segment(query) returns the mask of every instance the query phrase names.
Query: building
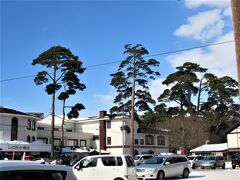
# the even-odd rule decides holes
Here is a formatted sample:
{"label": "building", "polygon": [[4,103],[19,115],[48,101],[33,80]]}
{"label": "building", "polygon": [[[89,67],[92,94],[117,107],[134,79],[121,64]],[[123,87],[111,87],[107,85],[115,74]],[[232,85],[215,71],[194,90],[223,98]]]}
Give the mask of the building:
{"label": "building", "polygon": [[33,114],[26,113],[18,111],[13,109],[2,107],[0,107],[0,150],[4,155],[9,157],[15,154],[15,156],[19,155],[19,156],[24,152],[34,153],[40,155],[40,152],[45,153],[50,152],[50,145],[44,144],[37,142],[36,143],[37,135],[37,122],[43,119],[33,113]]}
{"label": "building", "polygon": [[[83,118],[72,119],[70,120],[66,118],[63,124],[64,134],[64,146],[69,147],[73,149],[82,147],[86,148],[95,149],[99,152],[101,149],[101,153],[122,154],[130,154],[130,118],[127,116],[118,116],[111,118],[107,115],[106,111],[100,111],[98,116]],[[6,147],[10,148],[10,144],[13,144],[15,151],[24,152],[33,152],[33,149],[39,146],[39,153],[43,151],[50,152],[51,136],[51,115],[44,118],[39,117],[37,113],[25,113],[11,109],[1,107],[0,114],[1,114],[0,121],[0,149],[2,146],[2,150],[7,151]],[[140,128],[137,122],[135,122],[135,130],[134,134],[135,140],[135,154],[158,153],[169,153],[169,144],[168,131],[163,129],[155,130],[149,130]],[[57,152],[60,148],[62,117],[60,116],[55,116],[54,142],[55,152]],[[12,148],[8,150],[11,152]],[[45,150],[40,148],[45,148]]]}
{"label": "building", "polygon": [[[73,120],[66,119],[64,123],[64,145],[72,147],[83,147],[92,148],[105,153],[108,152],[112,154],[130,154],[130,130],[129,126],[130,122],[130,118],[127,116],[117,116],[110,119],[106,112],[107,111],[100,111],[98,116],[83,118],[71,119]],[[140,129],[138,123],[135,122],[135,154],[158,153],[169,153],[169,141],[167,131],[161,130],[152,130]],[[42,120],[37,123],[38,135],[37,139],[45,143],[50,143],[51,121],[51,115]],[[60,141],[62,117],[57,115],[55,118],[55,138],[54,145],[55,147],[60,146]]]}
{"label": "building", "polygon": [[238,123],[229,129],[227,131],[227,141],[228,151],[234,153],[238,152],[239,154],[240,150],[240,122]]}

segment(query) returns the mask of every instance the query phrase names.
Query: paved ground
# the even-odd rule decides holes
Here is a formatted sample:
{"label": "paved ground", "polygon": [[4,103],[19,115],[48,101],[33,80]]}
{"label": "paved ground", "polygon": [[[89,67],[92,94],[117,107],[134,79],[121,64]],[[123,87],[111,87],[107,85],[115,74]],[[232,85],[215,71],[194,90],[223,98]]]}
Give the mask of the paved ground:
{"label": "paved ground", "polygon": [[[203,169],[205,170],[199,169],[193,170],[188,179],[191,180],[240,180],[240,168],[236,168],[235,170],[228,168],[230,169]],[[180,178],[171,178],[168,180],[172,179],[176,180],[180,180]]]}

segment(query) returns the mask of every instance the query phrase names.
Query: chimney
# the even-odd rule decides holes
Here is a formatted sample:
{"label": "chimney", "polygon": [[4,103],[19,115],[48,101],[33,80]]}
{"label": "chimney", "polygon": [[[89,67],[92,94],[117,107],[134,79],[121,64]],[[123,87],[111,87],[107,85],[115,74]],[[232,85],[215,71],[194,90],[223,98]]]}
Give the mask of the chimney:
{"label": "chimney", "polygon": [[106,120],[101,120],[101,118],[103,118],[107,115],[107,111],[100,111],[99,114],[99,119],[100,117],[99,124],[99,140],[100,144],[99,147],[100,145],[100,150],[106,150]]}
{"label": "chimney", "polygon": [[107,115],[107,111],[101,110],[103,111],[99,111],[99,118],[103,118]]}

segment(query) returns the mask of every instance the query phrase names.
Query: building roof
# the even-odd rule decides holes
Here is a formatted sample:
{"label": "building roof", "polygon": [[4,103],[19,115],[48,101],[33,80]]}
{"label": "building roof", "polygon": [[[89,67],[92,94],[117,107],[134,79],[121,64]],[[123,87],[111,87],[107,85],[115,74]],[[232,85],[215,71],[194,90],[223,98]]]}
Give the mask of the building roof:
{"label": "building roof", "polygon": [[219,152],[226,151],[228,149],[227,144],[228,143],[223,143],[219,144],[207,144],[203,145],[189,151],[193,153],[194,152]]}
{"label": "building roof", "polygon": [[16,110],[3,107],[0,107],[0,113],[14,114],[19,115],[28,115],[29,117],[29,114],[22,112]]}

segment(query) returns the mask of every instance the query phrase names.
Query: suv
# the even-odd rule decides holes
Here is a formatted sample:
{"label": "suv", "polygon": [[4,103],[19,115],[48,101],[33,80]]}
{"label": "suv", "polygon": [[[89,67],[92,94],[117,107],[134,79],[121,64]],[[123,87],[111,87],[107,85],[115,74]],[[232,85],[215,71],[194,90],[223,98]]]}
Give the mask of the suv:
{"label": "suv", "polygon": [[189,174],[191,171],[190,163],[186,157],[181,155],[173,155],[169,156],[155,156],[147,160],[140,165],[136,167],[137,175],[137,180],[154,179],[161,180],[165,178],[172,177],[182,176],[184,178],[188,178]]}
{"label": "suv", "polygon": [[202,159],[201,168],[203,169],[209,167],[213,169],[216,169],[216,167],[223,167],[221,168],[225,169],[225,160],[223,156],[207,156],[203,161]]}
{"label": "suv", "polygon": [[239,168],[240,166],[240,154],[237,154],[233,156],[232,161],[232,168],[235,169],[237,165]]}
{"label": "suv", "polygon": [[96,155],[94,156],[89,156],[85,157],[73,166],[74,172],[78,179],[85,180],[94,180],[98,179],[105,180],[136,180],[136,173],[134,161],[132,157],[128,155]]}
{"label": "suv", "polygon": [[201,166],[201,163],[204,158],[203,156],[199,155],[190,155],[192,156],[188,156],[189,161],[191,164],[192,169],[194,169]]}
{"label": "suv", "polygon": [[150,158],[153,157],[153,154],[146,154],[142,155],[136,155],[134,158],[135,165],[137,166],[144,162],[145,160]]}
{"label": "suv", "polygon": [[8,161],[4,160],[0,160],[0,179],[3,180],[18,180],[23,179],[46,180],[77,180],[77,179],[73,172],[72,168],[64,166],[57,165],[43,164],[33,161],[26,161],[14,160]]}

